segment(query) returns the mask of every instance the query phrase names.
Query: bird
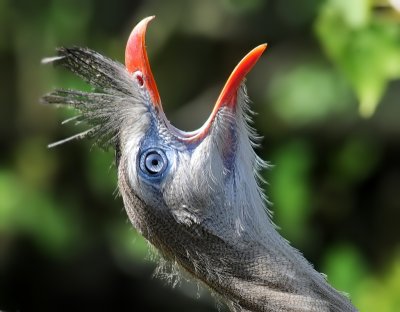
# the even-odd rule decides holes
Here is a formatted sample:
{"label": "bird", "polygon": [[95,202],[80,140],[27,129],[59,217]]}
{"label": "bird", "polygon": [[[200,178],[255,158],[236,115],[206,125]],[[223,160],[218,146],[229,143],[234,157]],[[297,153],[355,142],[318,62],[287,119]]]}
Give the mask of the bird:
{"label": "bird", "polygon": [[55,146],[77,138],[90,138],[102,148],[114,148],[119,190],[128,216],[133,226],[149,243],[155,247],[163,258],[217,294],[232,312],[287,311],[358,311],[347,296],[331,286],[324,275],[316,271],[300,252],[281,236],[273,220],[262,188],[263,182],[259,171],[269,165],[254,152],[260,139],[252,125],[252,115],[245,85],[245,78],[267,48],[266,43],[255,47],[236,66],[223,88],[208,119],[198,130],[186,132],[174,127],[166,117],[150,65],[145,44],[146,28],[155,16],[143,18],[133,29],[126,44],[124,65],[88,48],[58,48],[56,56],[43,59],[43,63],[62,67],[72,72],[95,88],[92,92],[74,90],[56,89],[41,97],[41,103],[59,106],[71,106],[79,112],[75,119],[87,122],[90,129],[50,145]]}

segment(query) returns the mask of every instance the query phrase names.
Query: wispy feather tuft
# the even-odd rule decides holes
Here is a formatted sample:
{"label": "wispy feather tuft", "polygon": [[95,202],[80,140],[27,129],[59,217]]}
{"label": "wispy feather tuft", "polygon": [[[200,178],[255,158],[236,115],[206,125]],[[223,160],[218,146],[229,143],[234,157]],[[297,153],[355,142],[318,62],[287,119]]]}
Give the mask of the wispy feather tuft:
{"label": "wispy feather tuft", "polygon": [[47,64],[49,63],[66,68],[80,77],[95,88],[96,92],[86,92],[71,90],[57,89],[45,95],[41,98],[41,102],[45,104],[54,104],[58,105],[71,106],[80,111],[81,115],[72,118],[81,121],[85,121],[93,127],[88,130],[49,145],[51,147],[76,139],[87,137],[95,138],[95,144],[105,148],[117,145],[119,133],[122,124],[134,111],[135,106],[143,106],[146,101],[146,95],[138,89],[137,85],[123,65],[87,48],[78,48],[80,47],[66,48],[57,48],[58,56],[43,59],[42,63]]}

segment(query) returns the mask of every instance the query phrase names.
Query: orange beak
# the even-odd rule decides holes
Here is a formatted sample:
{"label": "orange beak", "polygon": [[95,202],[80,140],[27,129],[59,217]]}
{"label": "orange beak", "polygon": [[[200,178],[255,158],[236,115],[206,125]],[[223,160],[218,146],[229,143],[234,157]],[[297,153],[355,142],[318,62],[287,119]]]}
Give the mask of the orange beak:
{"label": "orange beak", "polygon": [[154,19],[154,16],[151,16],[144,19],[135,26],[130,35],[126,46],[125,55],[125,66],[129,73],[133,74],[138,73],[136,77],[138,79],[138,83],[146,87],[150,95],[152,102],[156,107],[160,108],[161,104],[161,100],[158,91],[150,66],[145,45],[145,37],[147,26],[150,21]]}
{"label": "orange beak", "polygon": [[261,44],[252,50],[240,61],[231,74],[228,79],[223,89],[220,94],[213,111],[217,111],[223,106],[228,106],[234,109],[236,101],[237,92],[243,80],[257,62],[260,57],[267,47],[267,44]]}
{"label": "orange beak", "polygon": [[215,105],[208,119],[201,128],[196,131],[192,132],[191,136],[185,138],[184,140],[191,142],[200,141],[207,135],[212,124],[219,110],[224,107],[228,107],[234,111],[237,105],[237,97],[239,88],[245,77],[250,71],[257,62],[266,48],[268,44],[263,44],[258,46],[252,50],[240,61],[231,74],[228,79],[217,100]]}

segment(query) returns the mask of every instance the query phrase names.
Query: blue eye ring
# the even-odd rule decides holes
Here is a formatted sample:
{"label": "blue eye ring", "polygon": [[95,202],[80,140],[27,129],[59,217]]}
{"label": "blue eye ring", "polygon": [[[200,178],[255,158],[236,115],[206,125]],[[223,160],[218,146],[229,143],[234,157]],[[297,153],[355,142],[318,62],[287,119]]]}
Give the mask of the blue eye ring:
{"label": "blue eye ring", "polygon": [[140,155],[140,159],[139,166],[141,171],[149,177],[159,177],[164,173],[167,168],[168,164],[168,160],[165,154],[165,152],[160,149],[156,148],[150,148],[145,151]]}

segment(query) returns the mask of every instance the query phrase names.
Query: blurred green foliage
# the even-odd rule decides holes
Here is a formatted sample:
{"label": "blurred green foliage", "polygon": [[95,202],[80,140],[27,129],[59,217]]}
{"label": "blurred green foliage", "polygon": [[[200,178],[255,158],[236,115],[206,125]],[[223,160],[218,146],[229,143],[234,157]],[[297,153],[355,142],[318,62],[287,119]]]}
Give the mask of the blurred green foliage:
{"label": "blurred green foliage", "polygon": [[[341,77],[331,68],[325,64],[318,64],[313,60],[294,65],[276,75],[267,90],[267,94],[271,99],[274,110],[291,124],[300,125],[323,120],[330,115],[343,113],[348,109],[345,104],[348,104],[350,95],[349,88]],[[313,93],[313,97],[309,96]]]}
{"label": "blurred green foliage", "polygon": [[370,117],[374,112],[386,89],[388,82],[392,79],[400,79],[400,29],[399,25],[400,17],[393,19],[386,18],[374,13],[376,2],[369,0],[356,0],[352,1],[340,0],[328,0],[323,6],[316,22],[316,30],[319,38],[327,54],[337,65],[352,85],[360,103],[360,114],[365,117]]}
{"label": "blurred green foliage", "polygon": [[[148,257],[149,247],[142,237],[130,226],[116,190],[116,176],[113,153],[98,150],[91,142],[74,142],[49,150],[46,145],[85,129],[85,125],[74,125],[74,121],[60,126],[61,121],[75,115],[71,110],[54,110],[37,104],[39,96],[55,87],[90,90],[90,87],[69,73],[40,65],[40,58],[54,54],[54,47],[62,45],[88,46],[122,62],[125,42],[130,30],[142,17],[155,14],[157,18],[148,29],[147,42],[152,66],[168,116],[179,127],[189,130],[200,126],[207,117],[224,81],[239,59],[253,47],[263,42],[269,42],[269,48],[248,78],[249,94],[256,112],[255,127],[264,138],[256,152],[273,164],[272,168],[262,173],[268,183],[265,187],[266,193],[273,204],[270,208],[283,235],[322,271],[337,288],[348,293],[360,311],[400,311],[400,232],[398,225],[400,214],[400,166],[400,105],[400,16],[388,1],[356,0],[297,1],[293,0],[120,1],[112,4],[108,1],[2,0],[0,4],[0,92],[2,96],[0,113],[0,310],[12,311],[101,309],[128,310],[133,300],[144,305],[143,311],[215,311],[207,296],[198,302],[187,298],[196,296],[197,290],[171,291],[156,280],[149,280],[155,265]],[[58,302],[68,302],[71,306],[60,307]]]}
{"label": "blurred green foliage", "polygon": [[313,160],[313,156],[307,143],[303,141],[290,142],[276,150],[271,159],[272,163],[279,163],[279,165],[273,169],[270,175],[270,195],[274,198],[273,202],[276,207],[280,207],[276,211],[276,221],[282,229],[282,234],[286,237],[291,237],[292,242],[296,244],[301,243],[306,239],[307,233],[306,224],[310,217],[312,205],[311,206],[310,172]]}

